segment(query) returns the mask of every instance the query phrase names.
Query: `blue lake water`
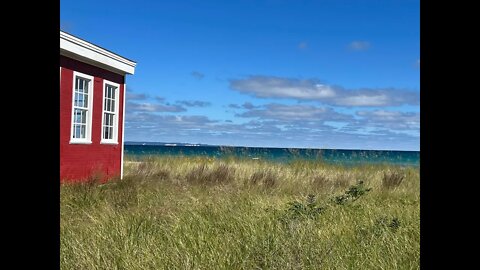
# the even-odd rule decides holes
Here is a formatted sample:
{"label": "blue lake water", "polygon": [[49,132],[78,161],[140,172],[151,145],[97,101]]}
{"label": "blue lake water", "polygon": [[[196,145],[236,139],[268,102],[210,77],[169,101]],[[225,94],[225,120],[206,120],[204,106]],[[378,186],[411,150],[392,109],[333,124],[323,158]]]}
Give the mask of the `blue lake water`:
{"label": "blue lake water", "polygon": [[160,155],[177,156],[204,156],[217,158],[230,157],[266,160],[280,162],[287,162],[300,159],[307,160],[321,160],[328,163],[348,165],[363,164],[385,164],[409,166],[420,166],[420,151],[400,151],[378,150],[346,150],[324,149],[281,148],[240,147],[220,146],[176,146],[154,145],[141,145],[125,144],[125,152],[126,157],[136,158],[140,157]]}

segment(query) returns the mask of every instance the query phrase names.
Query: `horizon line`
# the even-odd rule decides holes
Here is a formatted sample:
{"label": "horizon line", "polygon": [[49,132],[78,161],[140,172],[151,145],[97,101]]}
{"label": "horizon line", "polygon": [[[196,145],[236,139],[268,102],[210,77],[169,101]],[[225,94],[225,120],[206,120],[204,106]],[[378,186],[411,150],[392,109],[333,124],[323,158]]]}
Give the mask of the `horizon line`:
{"label": "horizon line", "polygon": [[233,147],[256,148],[266,148],[289,149],[298,149],[321,150],[337,150],[360,151],[387,151],[410,152],[420,152],[420,148],[419,150],[409,150],[387,149],[358,149],[336,148],[324,148],[302,147],[287,147],[265,146],[256,146],[234,145],[221,145],[213,144],[199,143],[177,142],[171,142],[149,141],[129,141],[125,140],[124,144],[131,143],[150,143],[173,144],[187,144],[204,146],[221,147]]}

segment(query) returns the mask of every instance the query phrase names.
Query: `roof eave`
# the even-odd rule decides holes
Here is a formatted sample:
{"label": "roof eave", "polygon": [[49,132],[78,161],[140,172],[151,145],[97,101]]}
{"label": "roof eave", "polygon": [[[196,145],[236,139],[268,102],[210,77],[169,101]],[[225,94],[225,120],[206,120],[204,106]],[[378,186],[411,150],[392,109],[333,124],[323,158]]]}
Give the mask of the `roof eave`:
{"label": "roof eave", "polygon": [[125,75],[126,74],[133,74],[137,63],[123,57],[86,41],[73,36],[62,31],[60,31],[60,54],[94,65]]}

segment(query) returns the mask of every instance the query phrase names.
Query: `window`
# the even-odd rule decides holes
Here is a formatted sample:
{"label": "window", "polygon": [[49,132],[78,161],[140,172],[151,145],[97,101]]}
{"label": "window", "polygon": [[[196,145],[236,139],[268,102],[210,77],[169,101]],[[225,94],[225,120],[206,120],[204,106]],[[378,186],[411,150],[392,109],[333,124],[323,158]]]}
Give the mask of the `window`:
{"label": "window", "polygon": [[118,84],[104,80],[103,95],[103,106],[102,129],[102,137],[101,143],[109,143],[118,144],[118,111],[119,89],[119,84]]}
{"label": "window", "polygon": [[73,81],[73,91],[72,114],[72,126],[70,143],[91,143],[91,132],[92,112],[93,90],[93,77],[88,75],[77,72],[74,72]]}

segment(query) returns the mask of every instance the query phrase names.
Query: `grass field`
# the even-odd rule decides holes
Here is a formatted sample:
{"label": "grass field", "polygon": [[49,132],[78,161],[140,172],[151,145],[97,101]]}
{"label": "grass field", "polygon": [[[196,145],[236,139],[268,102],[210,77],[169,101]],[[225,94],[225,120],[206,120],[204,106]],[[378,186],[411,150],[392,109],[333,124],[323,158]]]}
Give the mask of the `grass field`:
{"label": "grass field", "polygon": [[195,157],[151,157],[134,163],[126,158],[124,180],[100,184],[93,180],[85,184],[62,184],[61,189],[61,269],[420,269],[420,197],[419,168],[378,165],[344,167],[317,162],[297,161],[286,164],[274,163],[258,160],[218,159]]}

